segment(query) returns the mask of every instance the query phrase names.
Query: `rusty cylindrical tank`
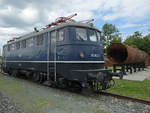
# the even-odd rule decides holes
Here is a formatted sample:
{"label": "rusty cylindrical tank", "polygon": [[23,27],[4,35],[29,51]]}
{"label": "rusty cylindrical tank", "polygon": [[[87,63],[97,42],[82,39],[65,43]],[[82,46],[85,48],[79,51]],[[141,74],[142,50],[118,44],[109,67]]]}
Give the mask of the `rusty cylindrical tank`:
{"label": "rusty cylindrical tank", "polygon": [[104,64],[105,67],[110,66],[114,66],[112,65],[117,64],[111,60],[107,58],[106,57]]}
{"label": "rusty cylindrical tank", "polygon": [[146,67],[150,64],[149,61],[150,63],[149,59],[149,55],[143,51],[138,49],[139,48],[134,48],[130,46],[124,45],[120,43],[118,43],[110,45],[107,51],[107,58],[118,64],[127,64],[134,63],[132,64],[137,63],[143,63],[145,66]]}

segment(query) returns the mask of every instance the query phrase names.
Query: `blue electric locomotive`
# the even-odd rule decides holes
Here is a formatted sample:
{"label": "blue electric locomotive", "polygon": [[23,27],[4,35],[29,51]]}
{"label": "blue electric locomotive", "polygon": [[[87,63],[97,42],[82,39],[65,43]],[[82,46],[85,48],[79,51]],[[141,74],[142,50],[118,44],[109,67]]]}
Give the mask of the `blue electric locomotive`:
{"label": "blue electric locomotive", "polygon": [[104,69],[104,59],[103,48],[100,35],[100,31],[91,24],[74,22],[66,22],[53,27],[48,28],[41,31],[36,31],[10,42],[3,46],[3,52],[2,67],[5,72],[11,75],[15,76],[23,74],[29,78],[31,78],[35,81],[39,81],[41,82],[48,81],[52,85],[63,87],[68,87],[80,89],[84,87],[89,87],[96,88],[101,90],[106,89],[110,87],[113,75],[118,75]]}

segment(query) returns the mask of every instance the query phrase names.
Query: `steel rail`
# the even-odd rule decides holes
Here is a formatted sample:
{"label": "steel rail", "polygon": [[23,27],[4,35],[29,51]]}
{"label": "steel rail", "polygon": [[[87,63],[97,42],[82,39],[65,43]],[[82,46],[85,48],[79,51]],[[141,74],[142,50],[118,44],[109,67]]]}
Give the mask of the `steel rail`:
{"label": "steel rail", "polygon": [[105,91],[99,93],[101,94],[101,95],[114,97],[120,99],[128,100],[134,102],[136,102],[148,105],[150,106],[150,101],[148,100],[141,99],[132,97],[126,96],[121,95],[108,92],[103,92]]}

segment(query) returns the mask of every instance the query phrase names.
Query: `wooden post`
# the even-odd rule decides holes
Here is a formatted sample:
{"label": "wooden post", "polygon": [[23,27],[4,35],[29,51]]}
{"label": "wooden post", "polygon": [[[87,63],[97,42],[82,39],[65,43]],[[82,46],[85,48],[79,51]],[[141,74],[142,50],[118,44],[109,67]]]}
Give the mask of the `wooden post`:
{"label": "wooden post", "polygon": [[130,74],[132,74],[132,64],[128,64],[130,65]]}
{"label": "wooden post", "polygon": [[141,71],[141,68],[142,66],[140,62],[138,65],[138,71]]}
{"label": "wooden post", "polygon": [[142,63],[142,70],[144,70],[144,63]]}
{"label": "wooden post", "polygon": [[122,63],[121,70],[124,76],[125,75],[126,75],[125,69],[125,65],[123,64]]}
{"label": "wooden post", "polygon": [[133,64],[134,72],[136,72],[136,64]]}
{"label": "wooden post", "polygon": [[114,64],[113,67],[113,72],[116,72],[116,64]]}
{"label": "wooden post", "polygon": [[126,66],[126,72],[128,72],[129,67],[127,63]]}

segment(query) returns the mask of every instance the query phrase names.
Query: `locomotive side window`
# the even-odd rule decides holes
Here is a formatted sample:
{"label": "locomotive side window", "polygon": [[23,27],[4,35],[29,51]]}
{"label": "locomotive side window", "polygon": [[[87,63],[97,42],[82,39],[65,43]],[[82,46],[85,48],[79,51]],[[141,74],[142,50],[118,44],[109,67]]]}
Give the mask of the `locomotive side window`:
{"label": "locomotive side window", "polygon": [[97,31],[98,42],[99,41],[101,41],[101,33]]}
{"label": "locomotive side window", "polygon": [[90,41],[97,42],[97,38],[95,30],[93,30],[89,29],[88,32],[89,37]]}
{"label": "locomotive side window", "polygon": [[86,29],[82,28],[76,28],[76,38],[77,40],[86,41],[87,39],[87,34]]}
{"label": "locomotive side window", "polygon": [[15,48],[15,44],[11,44],[10,46],[10,50],[14,50]]}
{"label": "locomotive side window", "polygon": [[7,49],[7,47],[5,45],[3,48],[3,51],[6,51]]}
{"label": "locomotive side window", "polygon": [[16,49],[20,49],[20,42],[16,42]]}
{"label": "locomotive side window", "polygon": [[63,41],[64,39],[64,29],[62,29],[58,31],[58,36],[56,40],[57,41]]}
{"label": "locomotive side window", "polygon": [[21,43],[21,48],[26,48],[26,40],[23,40]]}
{"label": "locomotive side window", "polygon": [[7,51],[10,51],[10,45],[7,46]]}
{"label": "locomotive side window", "polygon": [[42,45],[43,43],[43,35],[39,35],[38,37],[37,35],[37,39],[36,42],[37,40],[37,45]]}
{"label": "locomotive side window", "polygon": [[28,47],[32,47],[34,44],[34,40],[35,39],[31,38],[27,40],[27,45]]}
{"label": "locomotive side window", "polygon": [[56,38],[56,33],[57,32],[53,31],[51,33],[51,41],[54,42],[55,42]]}
{"label": "locomotive side window", "polygon": [[48,33],[44,33],[43,35],[43,39],[46,39],[48,37]]}

